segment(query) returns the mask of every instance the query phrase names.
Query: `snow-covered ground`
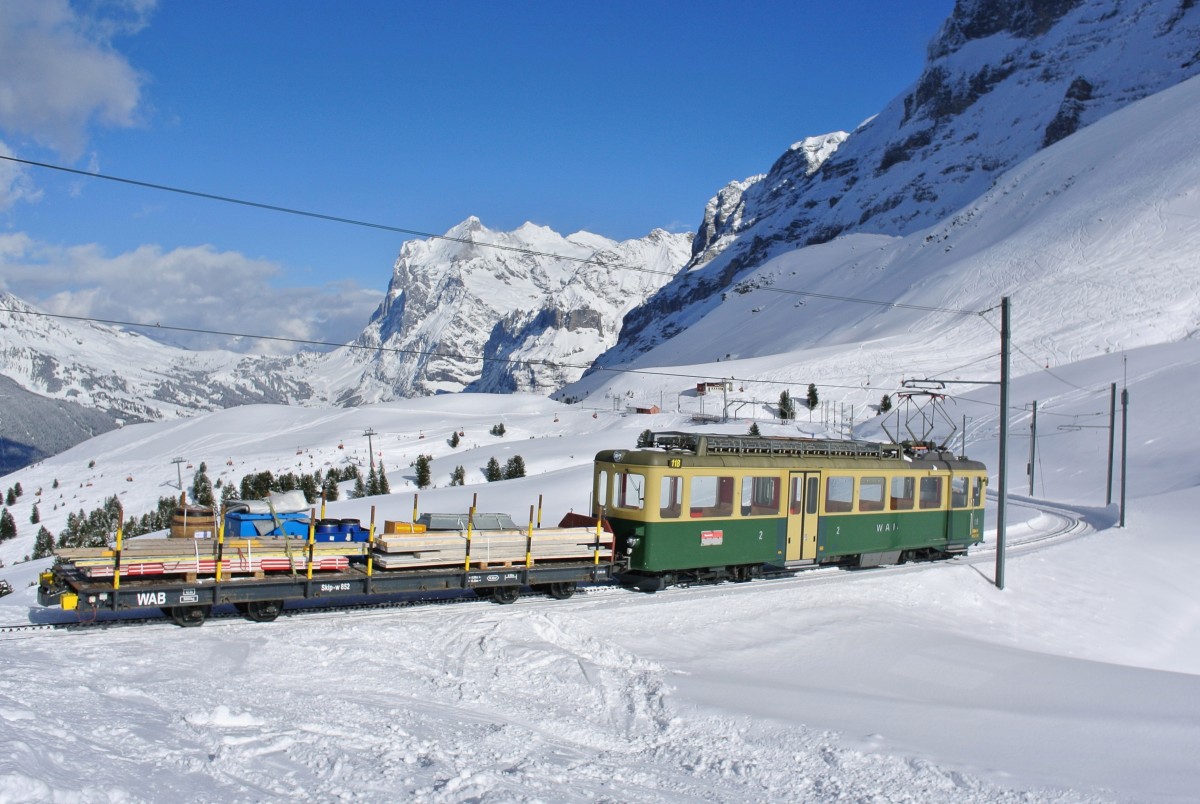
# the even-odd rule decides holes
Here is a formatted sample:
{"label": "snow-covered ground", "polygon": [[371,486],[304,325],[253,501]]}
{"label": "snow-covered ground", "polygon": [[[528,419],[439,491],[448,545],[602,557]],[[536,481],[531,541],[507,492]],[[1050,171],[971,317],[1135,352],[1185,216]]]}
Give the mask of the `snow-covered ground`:
{"label": "snow-covered ground", "polygon": [[[448,395],[347,409],[252,406],[110,432],[0,480],[25,492],[11,507],[20,535],[0,546],[1,573],[18,591],[0,600],[0,623],[41,623],[75,616],[38,607],[30,584],[47,562],[19,562],[33,545],[32,505],[56,535],[71,511],[90,511],[118,493],[128,514],[148,512],[184,478],[205,462],[212,480],[367,463],[369,443],[387,468],[393,495],[332,504],[331,516],[405,520],[413,510],[412,461],[432,454],[435,489],[419,493],[421,511],[464,511],[477,494],[480,510],[508,511],[520,522],[541,494],[547,523],[588,506],[590,460],[600,448],[632,447],[641,430],[691,428],[689,413],[727,410],[739,418],[710,429],[744,433],[754,417],[766,433],[846,434],[851,405],[856,437],[887,437],[870,408],[907,376],[990,381],[998,376],[998,314],[955,316],[928,306],[978,311],[1014,298],[1007,584],[994,586],[994,523],[974,556],[933,566],[851,572],[820,570],[789,579],[641,594],[603,588],[564,602],[526,597],[507,607],[483,603],[285,617],[270,625],[218,619],[197,630],[159,624],[109,630],[0,632],[0,801],[588,801],[1195,801],[1200,783],[1200,609],[1193,580],[1200,552],[1193,511],[1200,503],[1200,443],[1192,410],[1200,394],[1200,281],[1193,262],[1200,235],[1200,160],[1194,147],[1200,78],[1103,119],[1019,165],[955,217],[903,239],[860,234],[776,257],[746,277],[743,287],[696,310],[690,328],[637,359],[643,373],[596,372],[567,390],[583,402],[568,407],[537,396]],[[948,385],[947,421],[966,426],[966,451],[998,473],[998,399],[995,385]],[[1110,384],[1130,393],[1127,445],[1126,526],[1105,502]],[[782,387],[802,398],[808,381],[819,385],[823,405],[787,427],[767,421]],[[482,467],[520,454],[528,477],[487,485]],[[726,394],[696,396],[698,378],[741,377]],[[829,299],[850,295],[911,305],[887,309]],[[1055,540],[1020,544],[1076,519],[1080,524]],[[666,414],[623,415],[627,404],[658,405]],[[1038,451],[1030,461],[1030,418],[1038,403]],[[466,488],[446,485],[459,464],[467,471]]]}
{"label": "snow-covered ground", "polygon": [[[1013,384],[1013,406],[1039,399],[1038,497],[1078,512],[1091,532],[1032,550],[1010,549],[1003,592],[993,586],[994,553],[920,569],[810,572],[793,579],[639,594],[603,589],[565,601],[527,597],[508,607],[486,603],[286,617],[270,625],[217,619],[196,630],[156,624],[125,629],[4,633],[0,680],[0,801],[421,800],[619,801],[762,800],[991,801],[1194,800],[1200,772],[1200,613],[1192,577],[1200,552],[1190,513],[1200,502],[1200,461],[1186,405],[1200,393],[1200,343],[1192,340],[1100,358],[1020,378]],[[678,415],[628,416],[564,406],[540,398],[457,395],[336,411],[258,407],[118,430],[16,475],[28,495],[58,478],[65,497],[88,510],[119,489],[129,511],[151,503],[175,481],[174,455],[233,473],[364,458],[368,426],[397,492],[389,497],[337,502],[333,515],[406,519],[413,506],[408,464],[419,451],[432,454],[439,488],[419,494],[420,510],[463,510],[478,493],[480,508],[523,515],[542,493],[548,521],[587,504],[588,461],[600,447],[631,446],[641,429],[684,426]],[[1107,431],[1108,385],[1126,371],[1130,393],[1127,525],[1117,529],[1115,507],[1104,508]],[[1028,414],[1011,419],[1009,534],[1013,544],[1055,522],[1025,505]],[[995,388],[953,402],[949,413],[970,415],[968,451],[995,467]],[[73,617],[39,608],[27,583],[44,562],[14,563],[2,570],[19,590],[0,602],[6,624]],[[524,456],[528,478],[486,485],[477,473],[488,457]],[[450,469],[468,467],[466,488],[446,488]],[[458,450],[445,441],[455,427],[468,433]],[[744,432],[744,420],[712,428]],[[504,438],[486,432],[503,420]]]}

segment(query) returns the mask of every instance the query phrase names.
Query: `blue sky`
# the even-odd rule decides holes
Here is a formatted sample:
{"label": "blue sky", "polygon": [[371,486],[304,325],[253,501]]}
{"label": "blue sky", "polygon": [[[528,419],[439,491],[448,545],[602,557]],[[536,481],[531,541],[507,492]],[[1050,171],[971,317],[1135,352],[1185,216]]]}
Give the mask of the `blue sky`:
{"label": "blue sky", "polygon": [[[727,182],[765,171],[790,144],[806,136],[851,129],[905,89],[919,76],[926,44],[953,7],[953,0],[872,0],[827,4],[796,2],[449,2],[270,0],[243,2],[7,0],[0,5],[0,98],[0,154],[439,234],[472,214],[494,229],[513,229],[527,219],[565,234],[584,229],[619,240],[641,236],[657,227],[689,232],[699,223],[705,202]],[[185,325],[258,331],[335,340],[353,338],[382,296],[403,237],[7,164],[0,164],[0,287],[52,311],[137,321],[152,313]],[[273,306],[320,309],[288,322],[231,300],[257,296]],[[206,296],[213,300],[175,307],[179,298]]]}

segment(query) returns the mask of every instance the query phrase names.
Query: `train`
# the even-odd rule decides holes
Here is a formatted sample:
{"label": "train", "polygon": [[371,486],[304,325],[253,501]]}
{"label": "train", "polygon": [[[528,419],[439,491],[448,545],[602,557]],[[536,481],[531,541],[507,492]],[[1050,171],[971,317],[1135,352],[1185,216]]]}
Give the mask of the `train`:
{"label": "train", "polygon": [[253,621],[273,621],[290,601],[371,601],[398,595],[468,592],[503,603],[513,602],[526,590],[566,599],[582,584],[617,584],[650,594],[678,584],[747,580],[816,567],[862,568],[959,556],[983,540],[987,471],[985,465],[928,443],[894,443],[668,431],[648,434],[635,449],[606,449],[594,456],[588,513],[570,513],[554,528],[535,527],[532,506],[527,526],[518,526],[509,514],[458,513],[413,515],[412,522],[386,522],[378,534],[373,519],[354,541],[317,540],[325,519],[307,518],[307,537],[227,538],[223,527],[214,539],[132,540],[109,547],[60,551],[55,567],[39,576],[38,602],[79,612],[81,618],[134,609],[160,609],[180,626],[200,625],[216,605],[229,604]]}

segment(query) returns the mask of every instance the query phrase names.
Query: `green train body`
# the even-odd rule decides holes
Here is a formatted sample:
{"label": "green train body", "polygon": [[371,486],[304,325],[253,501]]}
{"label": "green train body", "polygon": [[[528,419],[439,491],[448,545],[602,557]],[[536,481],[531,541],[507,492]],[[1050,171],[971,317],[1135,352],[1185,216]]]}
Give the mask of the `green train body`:
{"label": "green train body", "polygon": [[655,433],[654,448],[601,451],[595,458],[593,478],[593,514],[603,516],[614,530],[618,555],[625,555],[629,576],[673,580],[690,577],[753,577],[765,568],[795,568],[814,565],[871,566],[959,554],[982,540],[987,473],[984,464],[935,450],[863,442],[686,433]]}

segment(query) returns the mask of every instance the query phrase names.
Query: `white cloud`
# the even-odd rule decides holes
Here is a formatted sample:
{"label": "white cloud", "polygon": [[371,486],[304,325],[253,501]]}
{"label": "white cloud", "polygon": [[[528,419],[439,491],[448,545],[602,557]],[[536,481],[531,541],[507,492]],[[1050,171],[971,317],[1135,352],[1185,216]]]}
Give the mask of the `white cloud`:
{"label": "white cloud", "polygon": [[79,156],[86,145],[88,127],[94,124],[121,127],[134,125],[141,94],[142,78],[123,56],[113,49],[111,42],[115,35],[134,33],[143,28],[155,4],[149,0],[84,5],[85,11],[79,13],[65,0],[5,0],[0,3],[0,128],[12,135],[24,136],[73,160]]}
{"label": "white cloud", "polygon": [[[379,294],[346,281],[317,287],[273,287],[283,273],[279,264],[203,245],[164,252],[158,245],[147,245],[109,258],[98,245],[62,247],[35,242],[23,234],[0,235],[0,287],[48,312],[76,316],[310,341],[345,343],[358,336],[381,299]],[[288,354],[307,347],[285,341],[231,338],[223,335],[150,331],[145,335],[170,338],[172,343],[196,349],[215,348],[266,354]]]}
{"label": "white cloud", "polygon": [[[42,192],[34,186],[28,177],[26,171],[20,164],[5,160],[0,160],[0,211],[6,210],[19,201],[36,201],[41,198]],[[14,156],[13,152],[0,140],[0,156]]]}

